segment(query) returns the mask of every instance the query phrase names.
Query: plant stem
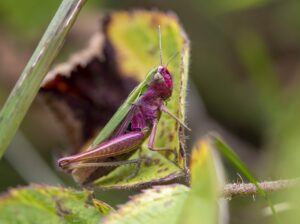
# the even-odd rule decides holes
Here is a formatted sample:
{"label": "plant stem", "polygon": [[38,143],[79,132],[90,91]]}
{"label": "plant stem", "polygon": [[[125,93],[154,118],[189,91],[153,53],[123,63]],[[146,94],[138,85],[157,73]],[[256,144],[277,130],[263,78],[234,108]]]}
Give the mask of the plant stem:
{"label": "plant stem", "polygon": [[40,85],[51,65],[63,44],[66,35],[72,26],[80,10],[86,1],[87,0],[63,0],[60,6],[39,43],[28,63],[3,107],[0,113],[0,158],[1,158],[11,141],[37,93],[40,87]]}
{"label": "plant stem", "polygon": [[[249,195],[253,195],[259,193],[257,188],[254,184],[250,183],[235,183],[231,184],[226,184],[224,188],[222,193],[223,197],[227,198],[231,198],[236,196]],[[266,192],[271,192],[278,191],[295,187],[300,185],[300,178],[294,179],[281,180],[273,181],[269,181],[258,183],[261,189],[262,189]]]}

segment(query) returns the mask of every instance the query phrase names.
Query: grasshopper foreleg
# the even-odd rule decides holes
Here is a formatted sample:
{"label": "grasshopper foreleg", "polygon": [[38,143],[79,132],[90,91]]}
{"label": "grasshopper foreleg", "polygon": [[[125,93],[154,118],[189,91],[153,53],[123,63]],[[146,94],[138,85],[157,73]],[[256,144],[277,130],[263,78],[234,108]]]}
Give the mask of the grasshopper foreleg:
{"label": "grasshopper foreleg", "polygon": [[150,135],[148,144],[148,148],[153,151],[165,151],[173,153],[177,159],[177,155],[176,151],[173,150],[169,148],[165,147],[155,147],[154,145],[156,134],[158,122],[157,118],[155,121],[154,119],[152,130]]}

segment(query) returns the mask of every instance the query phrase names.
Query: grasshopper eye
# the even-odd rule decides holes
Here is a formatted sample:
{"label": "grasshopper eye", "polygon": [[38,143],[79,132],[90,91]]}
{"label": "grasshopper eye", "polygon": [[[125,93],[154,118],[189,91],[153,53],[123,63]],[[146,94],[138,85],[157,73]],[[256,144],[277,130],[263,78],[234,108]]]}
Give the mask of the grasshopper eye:
{"label": "grasshopper eye", "polygon": [[159,83],[161,83],[165,81],[163,76],[158,72],[154,75],[154,80],[158,82]]}

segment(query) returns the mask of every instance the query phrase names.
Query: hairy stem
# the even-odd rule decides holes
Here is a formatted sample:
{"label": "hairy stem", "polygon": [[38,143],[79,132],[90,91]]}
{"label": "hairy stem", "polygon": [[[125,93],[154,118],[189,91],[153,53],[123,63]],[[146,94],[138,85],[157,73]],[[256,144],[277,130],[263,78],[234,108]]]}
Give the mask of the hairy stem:
{"label": "hairy stem", "polygon": [[[237,196],[249,195],[253,195],[258,193],[258,189],[257,188],[254,184],[250,183],[235,183],[231,184],[228,184],[224,187],[222,195],[226,198],[229,198]],[[286,189],[289,189],[300,185],[300,178],[295,178],[297,179],[278,180],[274,181],[267,181],[259,183],[260,188],[264,190],[266,192],[271,192],[278,191]]]}

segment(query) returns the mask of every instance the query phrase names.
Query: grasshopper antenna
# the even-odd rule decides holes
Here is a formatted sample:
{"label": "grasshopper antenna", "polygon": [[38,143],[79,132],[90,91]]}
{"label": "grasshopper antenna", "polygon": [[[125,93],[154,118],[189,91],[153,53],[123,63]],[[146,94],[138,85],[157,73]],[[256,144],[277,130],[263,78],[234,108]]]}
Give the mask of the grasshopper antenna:
{"label": "grasshopper antenna", "polygon": [[179,55],[179,51],[178,51],[174,53],[169,59],[166,64],[166,69],[168,66],[172,61],[174,59]]}
{"label": "grasshopper antenna", "polygon": [[160,57],[160,65],[163,65],[163,60],[162,45],[162,37],[160,27],[160,25],[158,25],[158,31],[159,39],[159,43]]}

